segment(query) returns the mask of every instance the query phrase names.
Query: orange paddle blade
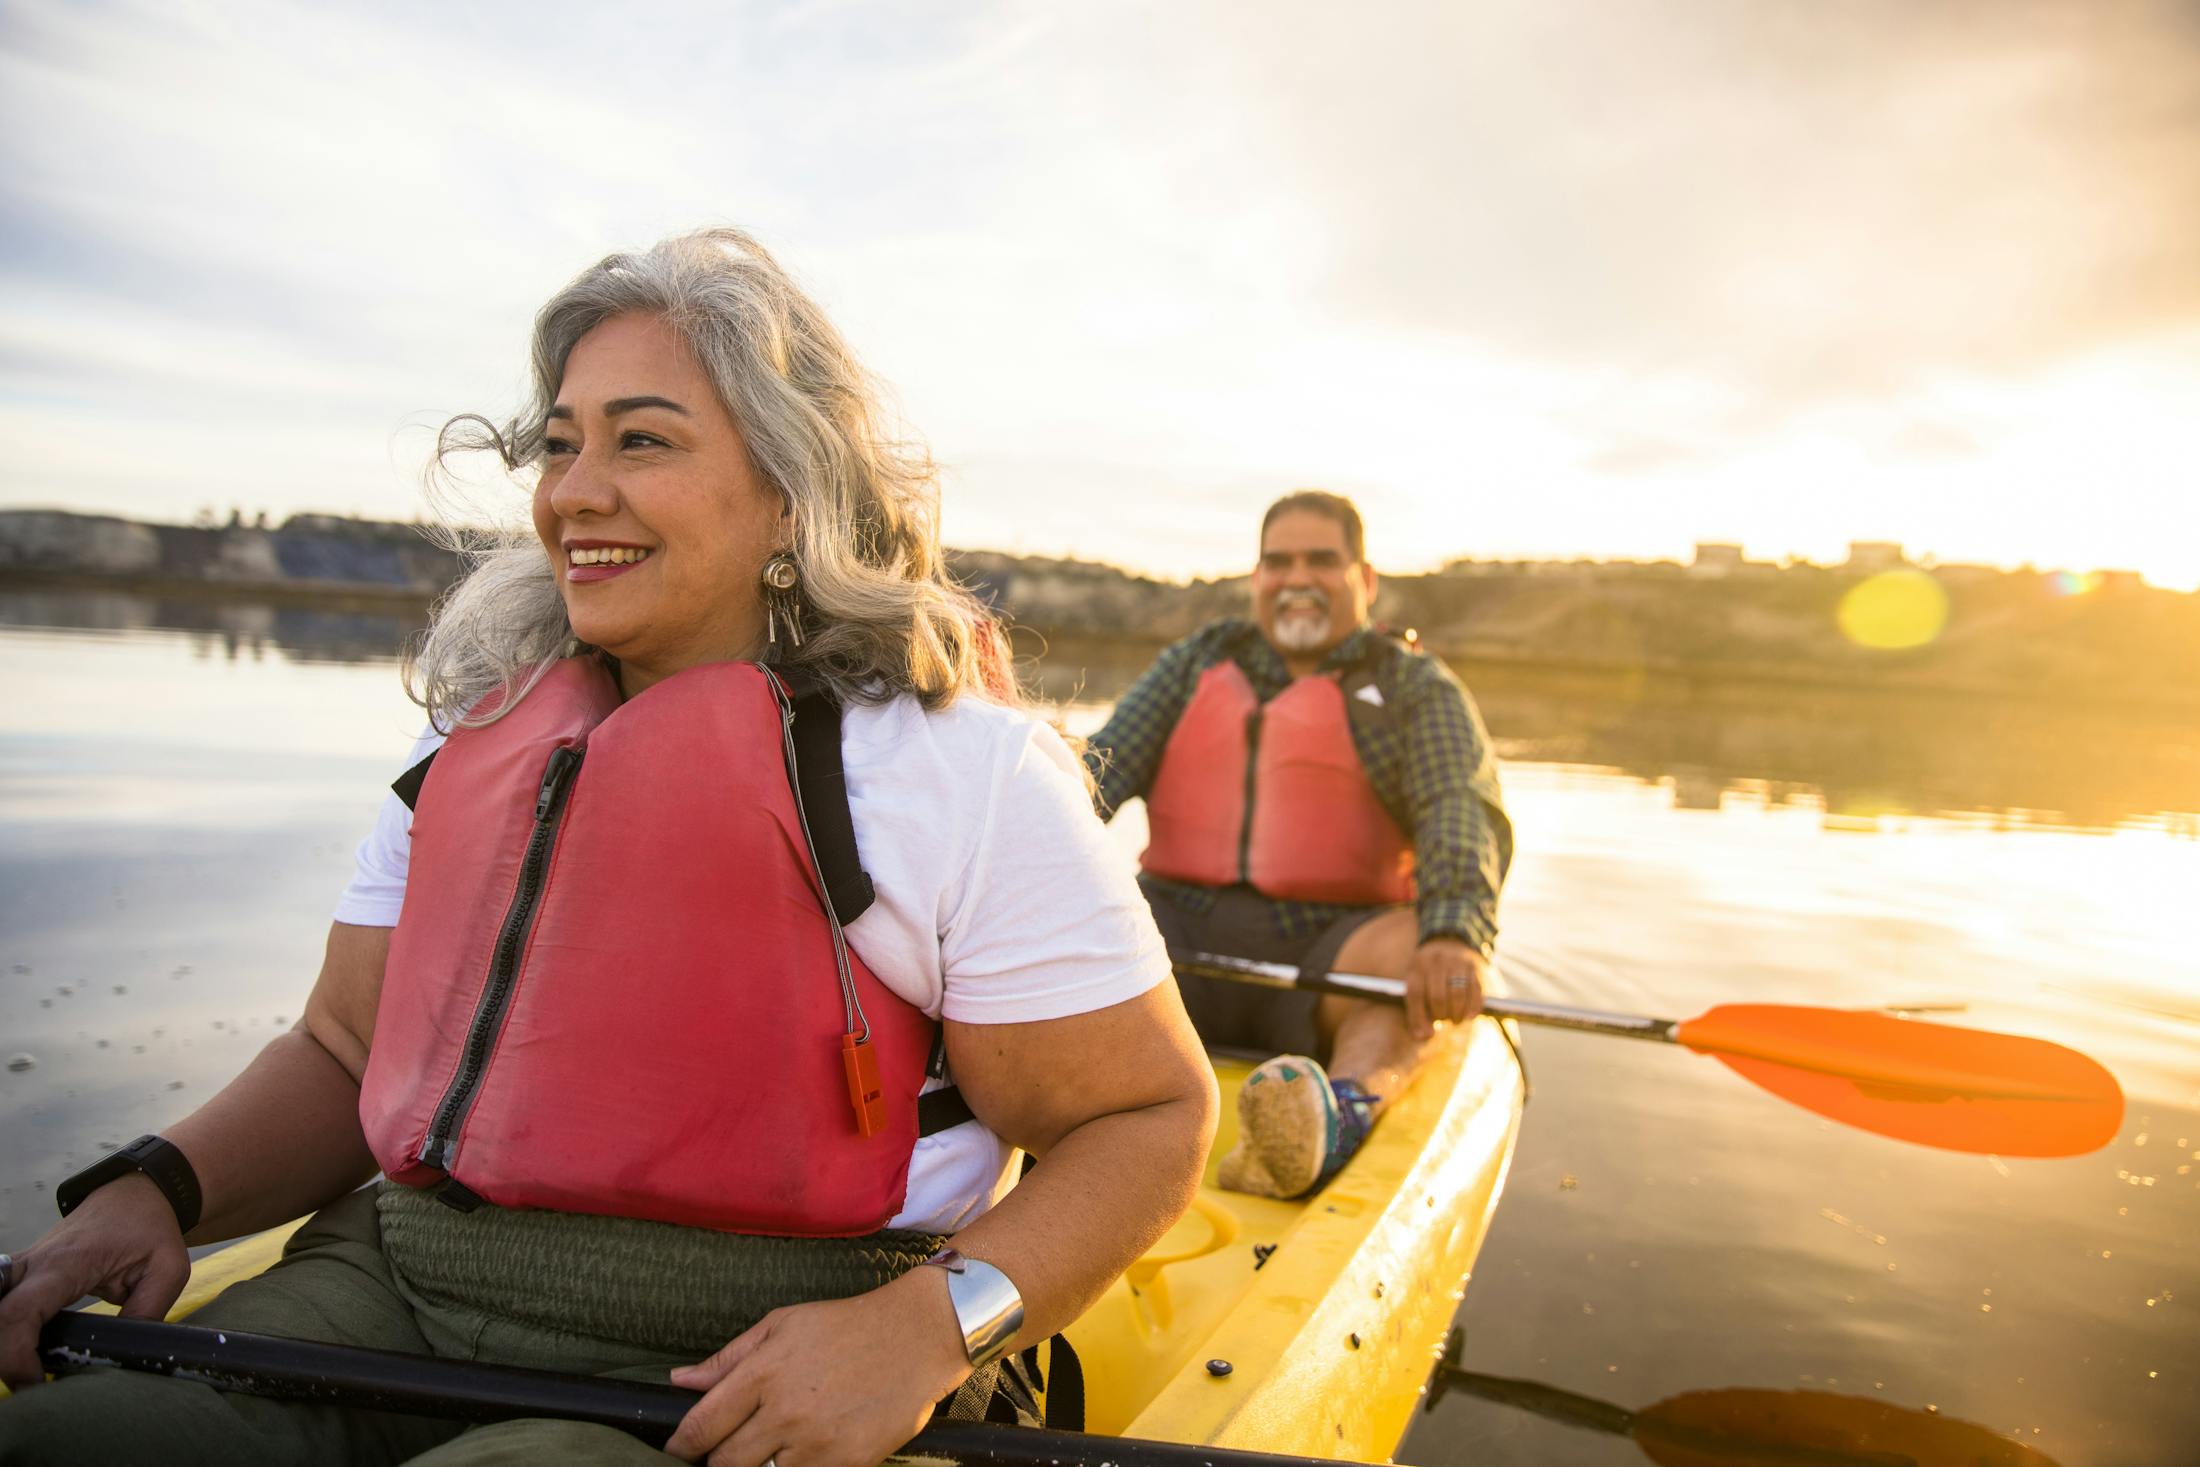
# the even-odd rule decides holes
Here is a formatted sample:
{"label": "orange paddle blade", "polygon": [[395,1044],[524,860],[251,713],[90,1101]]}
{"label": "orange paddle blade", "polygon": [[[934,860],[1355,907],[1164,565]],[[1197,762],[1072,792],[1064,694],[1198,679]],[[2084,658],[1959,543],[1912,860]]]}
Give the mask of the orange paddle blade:
{"label": "orange paddle blade", "polygon": [[2048,1041],[1895,1018],[1884,1013],[1778,1005],[1721,1005],[1675,1026],[1674,1041],[1714,1056],[1750,1081],[1807,1109],[1880,1134],[1950,1150],[2055,1158],[2092,1152],[2113,1139],[2122,1121],[2124,1098],[2113,1076],[2084,1054]]}
{"label": "orange paddle blade", "polygon": [[1662,1467],[1735,1467],[1744,1463],[1869,1467],[1873,1464],[1912,1464],[1916,1467],[2056,1467],[2047,1455],[1980,1425],[1865,1398],[1823,1392],[1727,1389],[1684,1393],[1654,1404],[1636,1415],[1631,1433],[1644,1454]]}

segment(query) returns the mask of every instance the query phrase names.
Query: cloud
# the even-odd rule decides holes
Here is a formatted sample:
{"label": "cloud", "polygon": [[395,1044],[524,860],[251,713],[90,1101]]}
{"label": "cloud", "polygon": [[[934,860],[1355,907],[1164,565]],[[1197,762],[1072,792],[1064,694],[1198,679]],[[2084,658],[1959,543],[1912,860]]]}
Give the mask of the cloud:
{"label": "cloud", "polygon": [[[517,405],[532,311],[589,259],[702,223],[755,228],[890,382],[947,467],[947,524],[956,539],[1095,553],[1174,573],[1240,568],[1247,524],[1282,489],[1320,482],[1361,497],[1382,562],[1402,569],[1461,553],[1677,553],[1692,538],[1745,538],[1764,553],[1901,528],[1925,504],[1991,503],[1977,520],[2037,546],[2061,543],[2069,482],[2157,484],[2200,399],[2184,337],[2200,288],[2193,19],[2136,1],[1944,0],[1944,4],[1554,0],[1360,7],[1141,0],[1103,7],[825,0],[616,11],[571,0],[395,1],[366,12],[260,0],[0,0],[0,420],[33,444],[0,465],[0,497],[160,514],[182,496],[271,507],[415,511],[418,424]],[[1991,501],[1939,492],[1964,474],[1997,490]],[[1974,554],[1951,520],[1932,543]]]}
{"label": "cloud", "polygon": [[1980,453],[1982,446],[1976,435],[1962,426],[1951,422],[1925,419],[1913,419],[1903,424],[1890,435],[1885,449],[1892,457],[1915,460],[1947,460],[1973,457]]}
{"label": "cloud", "polygon": [[1662,439],[1629,437],[1614,441],[1599,449],[1585,460],[1585,467],[1595,473],[1622,477],[1658,473],[1700,462],[1706,457],[1706,451],[1700,447]]}
{"label": "cloud", "polygon": [[1614,6],[1598,0],[1371,12],[1308,2],[1233,31],[1233,85],[1269,118],[1276,143],[1257,165],[1289,175],[1324,204],[1330,258],[1313,289],[1340,309],[1468,334],[1502,349],[1648,374],[1697,374],[1742,385],[1757,403],[1782,408],[1846,395],[1892,393],[1930,371],[2004,373],[2200,316],[2200,24],[2174,0],[1978,0],[1922,5],[1900,0],[1824,5],[1729,0],[1674,6]]}

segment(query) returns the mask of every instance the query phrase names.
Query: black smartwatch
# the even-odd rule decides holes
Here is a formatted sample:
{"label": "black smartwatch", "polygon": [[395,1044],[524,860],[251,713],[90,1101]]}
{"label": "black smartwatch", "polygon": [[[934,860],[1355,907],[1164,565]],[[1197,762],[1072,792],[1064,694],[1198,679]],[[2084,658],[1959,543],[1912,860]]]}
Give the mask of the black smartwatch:
{"label": "black smartwatch", "polygon": [[54,1189],[60,1214],[66,1218],[93,1191],[131,1172],[143,1173],[156,1185],[173,1209],[181,1232],[188,1233],[200,1219],[202,1200],[200,1185],[193,1169],[179,1148],[155,1135],[145,1135],[64,1181]]}

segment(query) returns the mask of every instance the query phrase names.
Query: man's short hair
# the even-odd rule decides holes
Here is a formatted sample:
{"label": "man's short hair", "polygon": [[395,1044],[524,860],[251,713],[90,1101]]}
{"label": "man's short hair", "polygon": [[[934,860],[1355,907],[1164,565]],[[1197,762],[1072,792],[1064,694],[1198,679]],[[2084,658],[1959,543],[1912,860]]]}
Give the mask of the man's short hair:
{"label": "man's short hair", "polygon": [[1261,540],[1264,546],[1266,533],[1276,518],[1287,513],[1310,512],[1332,519],[1342,527],[1350,563],[1364,562],[1364,534],[1361,516],[1351,501],[1342,495],[1316,489],[1304,489],[1291,492],[1272,504],[1266,512],[1261,524]]}

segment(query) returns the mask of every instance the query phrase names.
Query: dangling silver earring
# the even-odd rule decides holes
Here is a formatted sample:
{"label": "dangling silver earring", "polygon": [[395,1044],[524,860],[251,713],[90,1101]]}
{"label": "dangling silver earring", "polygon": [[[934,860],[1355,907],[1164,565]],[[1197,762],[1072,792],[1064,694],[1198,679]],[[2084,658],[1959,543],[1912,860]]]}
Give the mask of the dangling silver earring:
{"label": "dangling silver earring", "polygon": [[796,593],[800,578],[799,569],[791,553],[782,551],[773,555],[764,565],[761,577],[764,589],[767,614],[768,645],[777,646],[780,620],[784,619],[789,641],[796,649],[802,645],[799,617],[799,605]]}

